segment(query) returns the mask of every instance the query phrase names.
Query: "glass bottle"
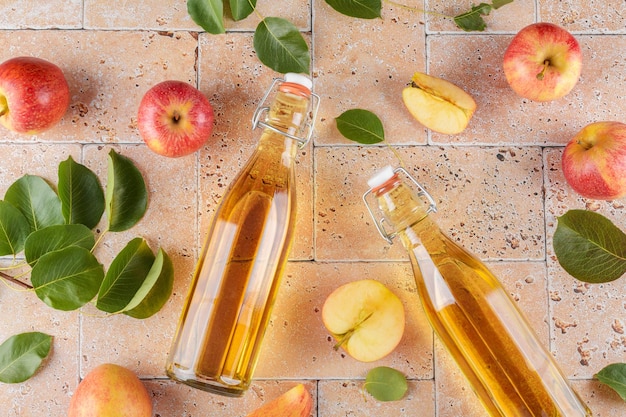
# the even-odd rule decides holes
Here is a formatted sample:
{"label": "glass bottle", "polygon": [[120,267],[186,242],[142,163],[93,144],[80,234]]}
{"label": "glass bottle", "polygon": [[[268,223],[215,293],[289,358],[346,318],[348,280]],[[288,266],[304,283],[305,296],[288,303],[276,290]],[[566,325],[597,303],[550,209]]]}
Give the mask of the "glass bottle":
{"label": "glass bottle", "polygon": [[[229,396],[240,396],[249,387],[260,349],[292,241],[295,218],[295,159],[299,148],[309,140],[319,99],[311,90],[311,80],[304,75],[289,73],[281,80],[276,80],[260,103],[253,117],[253,127],[262,126],[263,130],[255,151],[226,191],[214,215],[194,273],[193,279],[166,364],[166,372],[170,378],[200,389]],[[262,107],[271,93],[274,98],[270,107]],[[263,122],[260,117],[265,111],[267,116]]]}
{"label": "glass bottle", "polygon": [[[371,178],[368,184],[370,188],[363,197],[379,231],[390,244],[397,235],[408,251],[421,301],[427,317],[434,330],[460,368],[491,417],[568,417],[591,416],[591,412],[581,400],[557,366],[553,357],[541,344],[521,312],[498,280],[481,261],[446,236],[428,214],[436,210],[433,198],[403,169],[387,167]],[[382,221],[378,221],[367,199],[372,195],[376,198],[383,215]],[[409,180],[399,178],[401,173]]]}

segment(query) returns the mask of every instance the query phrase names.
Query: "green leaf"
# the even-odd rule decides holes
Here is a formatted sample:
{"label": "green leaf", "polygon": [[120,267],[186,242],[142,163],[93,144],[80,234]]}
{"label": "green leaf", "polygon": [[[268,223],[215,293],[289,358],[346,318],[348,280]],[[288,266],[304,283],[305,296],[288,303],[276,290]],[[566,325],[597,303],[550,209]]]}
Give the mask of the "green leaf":
{"label": "green leaf", "polygon": [[112,150],[109,152],[108,175],[106,194],[106,206],[109,225],[109,230],[115,232],[123,231],[132,227],[142,218],[146,211],[147,207],[147,191],[145,183],[141,173],[130,159],[119,154]]}
{"label": "green leaf", "polygon": [[104,193],[98,178],[95,173],[83,165],[75,162],[70,155],[67,160],[59,164],[58,173],[58,192],[61,202],[62,213],[66,223],[71,224],[82,224],[86,226],[90,229],[94,228],[100,220],[104,211]]}
{"label": "green leaf", "polygon": [[615,280],[626,273],[626,234],[623,232],[608,219],[602,215],[594,212],[583,210],[570,210],[559,218],[557,226],[553,239],[553,245],[556,257],[563,268],[572,276],[582,281],[592,283],[603,283]]}
{"label": "green leaf", "polygon": [[100,310],[111,313],[116,313],[122,311],[132,300],[135,295],[139,290],[146,279],[155,260],[155,256],[143,238],[135,238],[129,242],[126,246],[115,258],[111,264],[99,291],[96,306]]}
{"label": "green leaf", "polygon": [[31,233],[26,240],[24,252],[27,261],[32,267],[36,264],[39,258],[48,253],[66,248],[70,246],[77,246],[91,251],[95,245],[95,239],[91,230],[82,224],[68,224],[66,225],[56,225],[47,227]]}
{"label": "green leaf", "polygon": [[238,21],[244,19],[250,15],[254,10],[256,6],[256,0],[229,0],[230,9],[233,20]]}
{"label": "green leaf", "polygon": [[310,56],[308,46],[306,42],[296,27],[289,21],[281,18],[273,17],[267,17],[260,22],[255,31],[253,43],[256,52],[259,59],[263,64],[277,72],[282,73],[292,72],[299,73],[309,73],[310,61]]}
{"label": "green leaf", "polygon": [[408,384],[404,374],[390,367],[380,366],[369,371],[366,377],[365,388],[374,398],[380,401],[396,401],[401,399],[405,394],[408,388]]}
{"label": "green leaf", "polygon": [[187,0],[187,11],[193,21],[209,33],[214,34],[218,34],[225,33],[223,18],[223,0]]}
{"label": "green leaf", "polygon": [[16,255],[23,250],[25,241],[30,232],[30,226],[28,221],[20,211],[10,203],[0,200],[0,256],[9,255]]}
{"label": "green leaf", "polygon": [[46,304],[55,309],[67,311],[74,310],[81,307],[95,297],[102,282],[104,275],[103,267],[89,250],[78,246],[70,246],[63,249],[48,253],[40,258],[31,271],[31,282],[38,297]]}
{"label": "green leaf", "polygon": [[617,392],[624,401],[626,401],[626,363],[615,363],[607,366],[597,373],[595,376],[600,382],[608,386]]}
{"label": "green leaf", "polygon": [[461,29],[465,31],[482,31],[486,28],[486,24],[482,16],[486,16],[490,14],[491,11],[499,8],[509,3],[513,2],[513,0],[493,0],[492,4],[481,3],[472,7],[471,10],[460,14],[454,17],[455,24]]}
{"label": "green leaf", "polygon": [[157,254],[154,262],[144,282],[128,305],[124,309],[124,314],[139,319],[144,319],[151,316],[160,310],[170,297],[173,288],[174,272],[172,261],[164,250],[160,249]]}
{"label": "green leaf", "polygon": [[352,109],[345,112],[335,119],[338,130],[343,136],[350,140],[363,144],[374,144],[384,141],[384,132],[383,125],[379,118],[373,113],[367,110],[359,109]]}
{"label": "green leaf", "polygon": [[0,382],[7,383],[19,383],[27,380],[35,373],[40,366],[43,360],[49,353],[51,347],[52,337],[46,334],[38,332],[29,332],[12,336],[5,341],[0,346]]}
{"label": "green leaf", "polygon": [[365,19],[372,19],[381,17],[381,0],[326,0],[325,2],[338,12],[348,16]]}
{"label": "green leaf", "polygon": [[50,185],[42,177],[31,175],[25,175],[13,183],[6,192],[5,196],[5,200],[20,210],[20,211],[27,219],[32,232],[33,231],[52,225],[65,223],[61,210],[61,203],[59,198]]}

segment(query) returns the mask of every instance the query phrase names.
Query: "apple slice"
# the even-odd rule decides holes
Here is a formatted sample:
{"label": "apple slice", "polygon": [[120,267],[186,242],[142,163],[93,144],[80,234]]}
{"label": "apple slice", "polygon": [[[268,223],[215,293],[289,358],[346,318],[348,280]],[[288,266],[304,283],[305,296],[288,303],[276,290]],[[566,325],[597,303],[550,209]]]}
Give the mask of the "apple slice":
{"label": "apple slice", "polygon": [[403,304],[397,296],[381,283],[375,280],[366,279],[349,283],[339,287],[327,297],[322,310],[322,320],[327,329],[338,342],[334,349],[342,348],[353,358],[363,362],[371,362],[382,358],[394,350],[403,336],[405,325],[405,317]]}
{"label": "apple slice", "polygon": [[311,410],[313,401],[311,395],[306,389],[303,384],[298,384],[278,397],[262,406],[246,416],[247,417],[308,417]]}
{"label": "apple slice", "polygon": [[467,126],[476,108],[476,104],[473,98],[461,88],[448,81],[419,72],[415,72],[411,85],[403,89],[402,96],[405,105],[413,117],[427,128],[440,133],[449,134],[456,134],[462,132]]}

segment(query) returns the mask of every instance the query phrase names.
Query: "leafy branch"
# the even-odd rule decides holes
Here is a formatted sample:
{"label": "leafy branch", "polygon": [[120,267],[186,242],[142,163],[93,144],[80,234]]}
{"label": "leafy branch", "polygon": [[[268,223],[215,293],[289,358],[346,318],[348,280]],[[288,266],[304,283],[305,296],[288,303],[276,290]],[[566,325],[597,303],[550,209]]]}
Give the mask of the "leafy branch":
{"label": "leafy branch", "polygon": [[[234,21],[243,20],[255,12],[260,21],[255,30],[253,41],[254,49],[260,61],[268,67],[279,73],[293,72],[300,73],[309,73],[311,59],[308,45],[295,25],[286,19],[278,17],[264,17],[256,8],[257,0],[230,0],[226,3],[222,0],[187,0],[187,10],[192,20],[210,34],[218,35],[226,32],[224,21],[224,17],[229,14]],[[387,0],[390,4],[424,14],[431,14],[451,19],[459,28],[465,31],[483,31],[486,27],[486,23],[483,17],[489,15],[492,11],[514,1],[512,0],[494,0],[490,3],[483,2],[467,11],[455,16],[449,16],[439,13],[427,11],[403,5]],[[325,0],[328,5],[338,12],[347,16],[363,19],[373,19],[382,17],[382,0]]]}

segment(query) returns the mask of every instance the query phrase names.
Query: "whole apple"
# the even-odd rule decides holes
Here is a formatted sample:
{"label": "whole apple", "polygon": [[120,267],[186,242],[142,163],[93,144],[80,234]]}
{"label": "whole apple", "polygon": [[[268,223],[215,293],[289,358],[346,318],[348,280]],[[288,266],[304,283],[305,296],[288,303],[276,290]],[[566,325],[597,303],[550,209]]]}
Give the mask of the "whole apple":
{"label": "whole apple", "polygon": [[0,64],[0,123],[10,130],[21,133],[36,134],[48,129],[58,123],[68,109],[70,101],[70,94],[68,84],[61,69],[53,63],[37,57],[15,57]]}
{"label": "whole apple", "polygon": [[195,152],[205,143],[212,133],[214,118],[213,108],[207,98],[197,89],[186,82],[169,80],[157,84],[147,91],[140,103],[138,113],[138,128],[141,136],[150,149],[161,155],[171,157],[181,157]]}
{"label": "whole apple", "polygon": [[504,54],[503,67],[506,78],[511,88],[522,97],[537,101],[551,101],[562,97],[569,93],[577,83],[580,76],[582,64],[582,54],[580,46],[574,36],[562,27],[549,23],[542,22],[529,25],[519,31],[510,43]]}
{"label": "whole apple", "polygon": [[78,386],[70,401],[68,417],[117,417],[121,416],[128,417],[152,417],[152,400],[144,385],[134,373],[125,367],[113,364],[102,364],[90,371]]}
{"label": "whole apple", "polygon": [[612,121],[602,121],[589,124],[574,136],[566,146],[562,155],[562,169],[566,180],[573,189],[583,197],[602,200],[611,200],[620,198],[626,195],[626,124]]}

